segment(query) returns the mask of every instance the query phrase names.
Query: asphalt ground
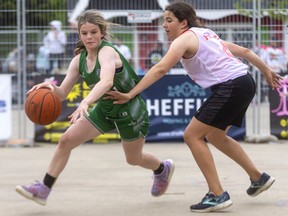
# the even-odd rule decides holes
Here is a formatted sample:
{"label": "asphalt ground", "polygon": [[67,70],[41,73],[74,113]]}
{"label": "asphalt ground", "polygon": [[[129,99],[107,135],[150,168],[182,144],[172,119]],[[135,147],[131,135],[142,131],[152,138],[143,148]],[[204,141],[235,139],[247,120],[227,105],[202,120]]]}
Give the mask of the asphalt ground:
{"label": "asphalt ground", "polygon": [[[42,180],[56,145],[52,144],[37,144],[32,147],[13,146],[0,147],[0,216],[93,216],[97,215],[106,216],[171,216],[202,215],[206,213],[191,213],[188,206],[199,202],[207,191],[206,183],[187,146],[183,143],[147,143],[143,150],[152,152],[161,159],[172,158],[175,162],[175,171],[168,190],[163,196],[156,198],[150,195],[150,191],[152,184],[152,172],[143,168],[130,166],[126,163],[121,143],[111,143],[107,144],[84,144],[73,150],[70,160],[66,168],[57,181],[51,193],[46,206],[42,206],[15,193],[15,185],[30,183],[35,180]],[[250,184],[247,174],[233,161],[210,145],[224,189],[228,191],[233,201],[232,206],[220,212],[210,214],[230,216],[253,216],[257,215],[266,216],[288,216],[288,162],[287,158],[288,142],[278,141],[267,143],[241,143],[242,146],[251,157],[260,170],[272,175],[276,180],[270,189],[253,198],[245,193]]]}

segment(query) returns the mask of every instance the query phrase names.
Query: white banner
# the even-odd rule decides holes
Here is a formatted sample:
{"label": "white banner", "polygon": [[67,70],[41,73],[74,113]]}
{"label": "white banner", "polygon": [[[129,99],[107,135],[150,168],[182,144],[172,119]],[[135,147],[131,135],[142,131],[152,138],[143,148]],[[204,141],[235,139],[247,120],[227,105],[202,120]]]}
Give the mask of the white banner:
{"label": "white banner", "polygon": [[12,109],[11,102],[12,98],[11,83],[11,75],[0,74],[0,141],[3,140],[7,140],[11,137],[12,119]]}

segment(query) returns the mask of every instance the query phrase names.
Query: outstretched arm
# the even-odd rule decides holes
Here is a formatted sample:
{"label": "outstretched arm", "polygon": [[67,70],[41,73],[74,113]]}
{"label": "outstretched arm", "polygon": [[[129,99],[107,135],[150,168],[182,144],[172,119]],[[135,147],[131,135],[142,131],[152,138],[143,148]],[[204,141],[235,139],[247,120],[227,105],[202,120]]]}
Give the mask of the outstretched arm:
{"label": "outstretched arm", "polygon": [[239,57],[245,59],[260,70],[265,77],[266,80],[269,85],[272,89],[274,89],[281,86],[280,79],[281,81],[282,77],[275,73],[259,56],[252,51],[248,49],[230,42],[223,41],[223,42],[234,56]]}
{"label": "outstretched arm", "polygon": [[105,99],[109,99],[114,100],[113,104],[122,104],[126,103],[137,95],[139,94],[158,80],[165,75],[168,70],[164,70],[166,68],[161,66],[160,62],[157,64],[149,70],[141,80],[131,91],[127,93],[123,93],[118,91],[112,91],[106,92],[107,97],[106,95]]}
{"label": "outstretched arm", "polygon": [[170,46],[169,50],[161,60],[160,62],[159,62],[150,69],[141,80],[131,91],[127,93],[123,93],[115,91],[107,92],[108,97],[107,95],[106,99],[110,99],[114,100],[114,104],[122,104],[127,102],[143,91],[150,86],[163,77],[173,66],[177,64],[187,49],[187,43],[183,43],[184,39],[178,38],[170,45]]}

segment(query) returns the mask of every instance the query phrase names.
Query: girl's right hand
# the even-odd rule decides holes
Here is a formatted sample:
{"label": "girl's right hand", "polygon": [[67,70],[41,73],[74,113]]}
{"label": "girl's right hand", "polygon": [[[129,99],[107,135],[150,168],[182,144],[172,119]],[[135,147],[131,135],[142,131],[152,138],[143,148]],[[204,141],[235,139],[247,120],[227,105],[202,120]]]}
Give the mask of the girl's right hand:
{"label": "girl's right hand", "polygon": [[30,93],[35,90],[42,88],[48,88],[52,90],[53,91],[54,91],[54,87],[52,83],[48,81],[41,83],[33,86],[30,90],[28,90],[26,94],[28,95]]}

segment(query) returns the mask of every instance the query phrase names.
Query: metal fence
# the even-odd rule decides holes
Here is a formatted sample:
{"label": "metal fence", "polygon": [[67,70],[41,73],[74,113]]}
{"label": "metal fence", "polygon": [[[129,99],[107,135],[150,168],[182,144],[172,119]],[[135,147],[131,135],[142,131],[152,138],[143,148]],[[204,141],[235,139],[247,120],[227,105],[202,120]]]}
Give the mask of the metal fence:
{"label": "metal fence", "polygon": [[[73,49],[78,38],[74,23],[79,12],[88,9],[97,9],[110,21],[121,25],[112,29],[114,36],[114,43],[118,39],[131,50],[131,62],[138,74],[144,74],[165,52],[169,46],[165,33],[162,28],[162,12],[169,0],[121,0],[50,0],[44,1],[22,0],[2,0],[0,4],[0,73],[13,74],[13,94],[12,98],[14,110],[19,111],[23,110],[23,104],[26,90],[34,84],[34,77],[42,73],[55,74],[65,74],[70,60],[73,56]],[[252,49],[283,74],[287,73],[287,56],[283,53],[288,53],[288,37],[287,32],[288,16],[287,11],[288,5],[287,0],[272,1],[250,0],[186,0],[195,7],[198,17],[204,25],[214,30],[222,39],[242,45]],[[54,19],[60,21],[67,41],[63,55],[55,59],[55,62],[50,61],[50,67],[44,69],[38,66],[45,61],[45,50],[43,50],[44,39],[51,28],[51,23]],[[263,102],[268,102],[268,89],[259,73],[254,73],[258,86],[256,104]],[[181,65],[177,64],[168,74],[184,74]],[[281,52],[283,64],[279,70],[280,64],[273,58]],[[21,113],[15,124],[23,125],[24,118]],[[20,130],[16,136],[21,137],[26,136],[26,132]],[[252,121],[254,125],[260,120],[256,118]],[[253,130],[260,132],[256,125]],[[60,57],[61,63],[55,63]],[[274,47],[278,49],[272,54]],[[268,49],[273,50],[268,53]]]}

